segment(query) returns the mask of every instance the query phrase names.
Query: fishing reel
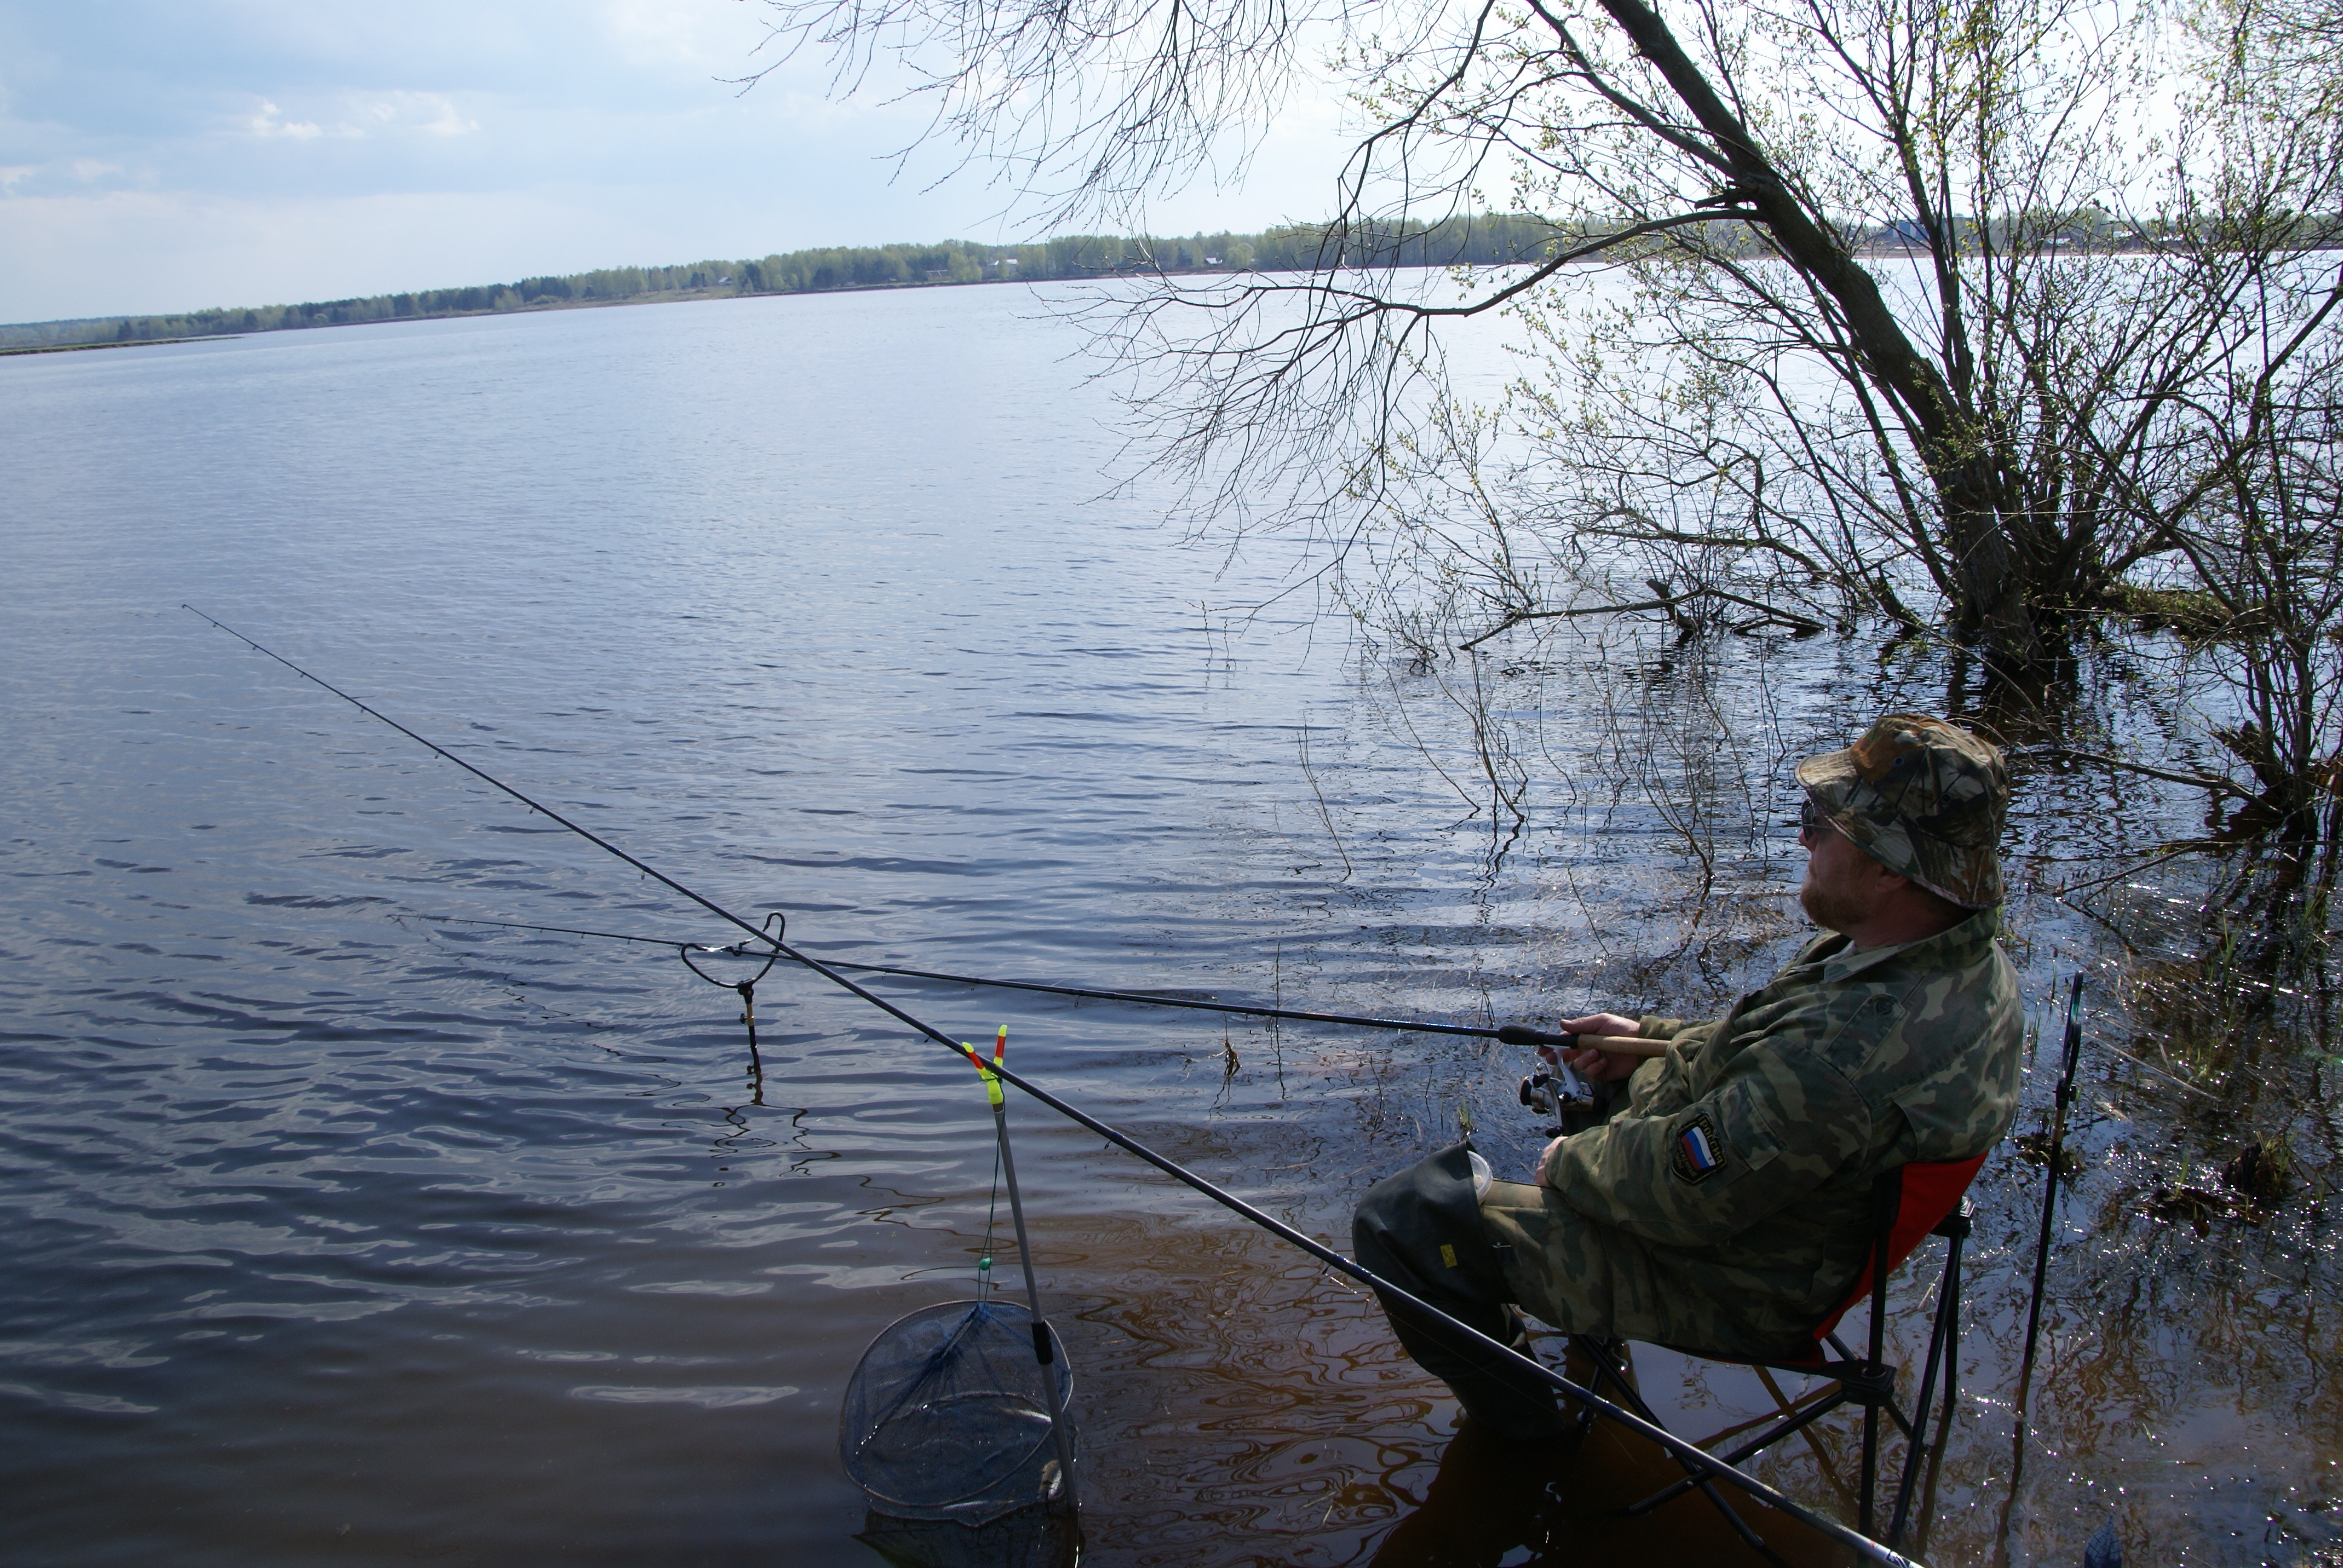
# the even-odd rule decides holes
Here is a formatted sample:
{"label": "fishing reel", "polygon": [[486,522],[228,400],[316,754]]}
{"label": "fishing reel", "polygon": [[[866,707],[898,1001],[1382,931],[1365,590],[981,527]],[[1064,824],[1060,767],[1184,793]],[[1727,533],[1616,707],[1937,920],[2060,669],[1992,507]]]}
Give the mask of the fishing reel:
{"label": "fishing reel", "polygon": [[1585,1080],[1567,1064],[1540,1061],[1519,1084],[1518,1096],[1522,1105],[1542,1116],[1550,1124],[1542,1130],[1546,1137],[1561,1136],[1565,1130],[1566,1110],[1584,1110],[1594,1106],[1594,1091]]}

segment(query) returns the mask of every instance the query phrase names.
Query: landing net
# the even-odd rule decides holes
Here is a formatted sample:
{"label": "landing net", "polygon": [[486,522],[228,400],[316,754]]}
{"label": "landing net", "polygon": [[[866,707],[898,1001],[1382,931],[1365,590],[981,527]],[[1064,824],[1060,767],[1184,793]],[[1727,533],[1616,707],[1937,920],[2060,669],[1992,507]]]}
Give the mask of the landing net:
{"label": "landing net", "polygon": [[882,1331],[866,1351],[846,1390],[840,1417],[840,1455],[848,1476],[865,1492],[874,1512],[900,1518],[980,1524],[1057,1500],[1065,1487],[1051,1429],[1051,1409],[1067,1410],[1073,1377],[1052,1330],[1051,1364],[1037,1363],[1031,1315],[1024,1305],[996,1300],[945,1302],[909,1313]]}

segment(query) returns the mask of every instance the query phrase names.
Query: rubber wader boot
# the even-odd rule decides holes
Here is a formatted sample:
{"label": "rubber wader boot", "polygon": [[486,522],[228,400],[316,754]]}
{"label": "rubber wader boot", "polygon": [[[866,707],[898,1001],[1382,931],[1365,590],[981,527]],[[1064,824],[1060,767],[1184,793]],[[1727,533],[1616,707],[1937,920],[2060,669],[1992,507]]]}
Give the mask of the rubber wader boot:
{"label": "rubber wader boot", "polygon": [[[1357,1261],[1380,1277],[1503,1343],[1526,1342],[1517,1314],[1511,1312],[1498,1250],[1485,1236],[1470,1167],[1468,1143],[1460,1142],[1373,1186],[1354,1215],[1353,1245]],[[1569,1431],[1550,1385],[1483,1345],[1423,1320],[1403,1304],[1386,1297],[1382,1303],[1402,1345],[1419,1364],[1446,1382],[1474,1423],[1513,1441],[1532,1441]]]}

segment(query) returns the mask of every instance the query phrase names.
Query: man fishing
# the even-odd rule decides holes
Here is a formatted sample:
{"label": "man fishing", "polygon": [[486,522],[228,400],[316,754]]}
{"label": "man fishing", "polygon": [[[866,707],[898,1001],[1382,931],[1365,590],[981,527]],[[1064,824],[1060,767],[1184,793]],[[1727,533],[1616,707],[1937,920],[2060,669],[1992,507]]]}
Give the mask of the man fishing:
{"label": "man fishing", "polygon": [[[1998,1142],[2016,1111],[2023,1022],[2016,975],[1996,940],[2003,892],[1996,851],[2009,791],[1997,749],[1940,719],[1902,714],[1883,718],[1851,747],[1801,761],[1801,841],[1809,854],[1799,901],[1824,933],[1807,941],[1778,974],[1714,1022],[1599,1013],[1562,1025],[1583,1038],[1664,1042],[1664,1055],[1637,1057],[1589,1045],[1561,1056],[1609,1097],[1599,1123],[1556,1139],[1543,1152],[1533,1184],[1485,1180],[1463,1143],[1378,1184],[1357,1207],[1353,1241],[1360,1263],[1502,1342],[1523,1342],[1519,1309],[1560,1329],[1750,1358],[1796,1354],[1855,1283],[1869,1241],[1873,1178],[1904,1163],[1973,1158]],[[1473,1422],[1506,1439],[1534,1440],[1565,1429],[1554,1392],[1487,1352],[1389,1312],[1403,1347],[1451,1388]]]}

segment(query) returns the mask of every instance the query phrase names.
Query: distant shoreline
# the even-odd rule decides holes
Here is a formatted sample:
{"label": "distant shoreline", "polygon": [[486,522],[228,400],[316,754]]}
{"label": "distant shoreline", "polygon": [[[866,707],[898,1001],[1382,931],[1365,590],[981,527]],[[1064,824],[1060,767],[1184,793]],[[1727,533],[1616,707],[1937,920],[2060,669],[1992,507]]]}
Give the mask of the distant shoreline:
{"label": "distant shoreline", "polygon": [[1508,265],[1537,258],[1570,235],[1542,217],[1493,214],[1430,224],[1295,225],[1249,234],[1219,233],[1166,236],[1070,236],[1030,245],[980,245],[959,240],[869,246],[820,247],[741,259],[715,258],[674,266],[623,266],[498,283],[284,305],[97,317],[0,325],[0,352],[223,337],[374,321],[496,315],[579,306],[769,295],[868,291],[956,284],[1106,279],[1121,276],[1302,271],[1327,263],[1395,266]]}
{"label": "distant shoreline", "polygon": [[[664,266],[621,266],[493,284],[277,306],[0,324],[0,357],[229,339],[270,332],[402,320],[454,319],[559,309],[786,295],[876,292],[975,284],[1102,281],[1132,276],[1234,276],[1354,267],[1498,267],[1533,264],[1588,235],[1531,215],[1491,214],[1477,217],[1352,227],[1301,224],[1252,234],[1223,233],[1182,236],[1068,236],[1034,245],[987,246],[958,241],[809,249],[745,260],[717,259]],[[2150,255],[2170,243],[2137,234],[2035,238],[2055,256]],[[1858,259],[1925,263],[1932,253],[1906,241],[1892,226],[1875,232],[1853,253]],[[2326,233],[2306,236],[2305,255],[2343,247]]]}
{"label": "distant shoreline", "polygon": [[[302,327],[256,327],[247,331],[31,345],[0,345],[0,357],[196,343],[235,341],[287,331],[303,331],[427,321],[463,320],[575,310],[799,297],[794,294],[746,294],[732,290],[709,288],[622,297],[537,301],[517,307],[319,322]],[[1005,277],[956,283],[950,280],[844,285],[834,288],[805,292],[823,295],[972,286],[982,284],[1059,281],[1054,279]],[[1226,272],[1218,268],[1190,271]]]}
{"label": "distant shoreline", "polygon": [[[794,296],[742,294],[733,290],[699,289],[625,297],[536,301],[521,307],[504,309],[490,308],[442,314],[320,322],[307,327],[265,327],[238,332],[16,346],[0,345],[0,357],[210,342],[236,341],[282,331],[326,330],[337,327],[447,320],[462,320],[574,310],[706,302]],[[890,289],[939,288],[1028,281],[1012,277],[959,284],[947,280],[843,286],[817,292],[823,294],[879,292]]]}
{"label": "distant shoreline", "polygon": [[49,354],[175,344],[236,340],[246,335],[241,333],[122,340],[118,339],[70,343],[14,347],[0,347],[0,357]]}

